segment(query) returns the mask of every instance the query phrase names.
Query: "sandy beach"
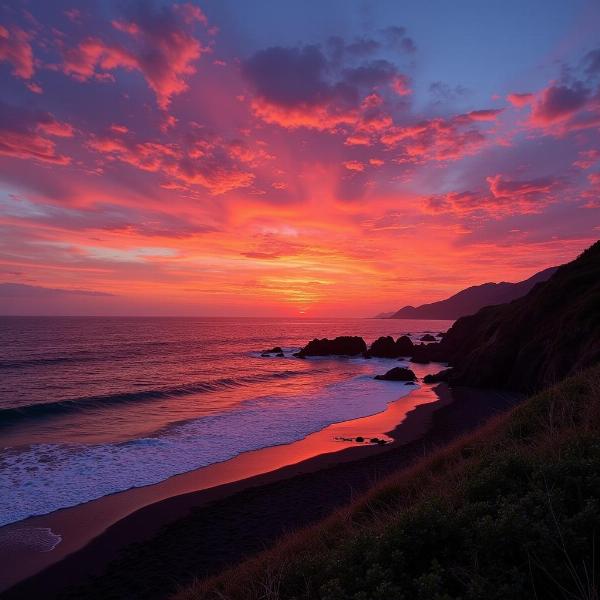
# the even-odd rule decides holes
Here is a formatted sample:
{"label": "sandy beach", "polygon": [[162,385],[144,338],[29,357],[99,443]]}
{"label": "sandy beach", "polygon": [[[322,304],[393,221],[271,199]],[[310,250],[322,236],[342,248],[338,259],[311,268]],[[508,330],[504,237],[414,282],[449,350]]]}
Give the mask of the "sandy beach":
{"label": "sandy beach", "polygon": [[[264,547],[283,533],[318,520],[385,475],[408,464],[414,458],[458,436],[514,402],[514,397],[501,393],[423,385],[409,395],[389,404],[386,410],[375,415],[335,424],[292,444],[245,453],[229,461],[173,477],[157,485],[137,488],[2,528],[3,589],[7,598],[49,597],[67,595],[90,597],[91,589],[76,590],[93,576],[101,578],[93,585],[99,597],[160,598],[172,590],[172,579],[207,575]],[[63,539],[51,552],[41,552],[27,544],[7,544],[16,530],[49,530]],[[390,442],[384,446],[343,441],[338,438],[380,436],[387,432]],[[419,377],[432,369],[429,365],[417,367]],[[130,563],[133,551],[135,567]]]}

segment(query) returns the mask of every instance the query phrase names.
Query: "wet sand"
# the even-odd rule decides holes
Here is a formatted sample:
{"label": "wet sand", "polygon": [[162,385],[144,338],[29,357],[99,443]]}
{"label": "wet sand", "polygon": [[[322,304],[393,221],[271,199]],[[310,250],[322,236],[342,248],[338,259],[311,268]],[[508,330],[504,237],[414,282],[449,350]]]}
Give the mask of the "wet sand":
{"label": "wet sand", "polygon": [[[89,577],[107,572],[100,579],[108,591],[96,582],[93,588],[99,597],[132,598],[160,598],[173,589],[174,580],[184,581],[191,576],[204,576],[268,545],[281,533],[317,520],[386,474],[401,467],[433,445],[440,444],[473,427],[515,400],[504,394],[474,391],[451,394],[445,386],[423,386],[391,404],[382,413],[330,426],[295,443],[246,453],[229,461],[177,476],[156,485],[133,489],[42,517],[35,517],[1,529],[0,533],[25,527],[49,528],[64,539],[52,552],[43,552],[13,546],[1,556],[4,588],[22,580],[5,596],[15,598],[52,597],[86,581]],[[383,446],[335,440],[339,437],[380,437],[387,431],[393,442]],[[73,592],[73,597],[92,597],[89,590]],[[444,409],[454,408],[452,412],[442,416]],[[114,576],[114,567],[125,570]],[[237,532],[230,538],[226,533],[233,529]],[[135,548],[135,558],[131,559],[131,548]]]}

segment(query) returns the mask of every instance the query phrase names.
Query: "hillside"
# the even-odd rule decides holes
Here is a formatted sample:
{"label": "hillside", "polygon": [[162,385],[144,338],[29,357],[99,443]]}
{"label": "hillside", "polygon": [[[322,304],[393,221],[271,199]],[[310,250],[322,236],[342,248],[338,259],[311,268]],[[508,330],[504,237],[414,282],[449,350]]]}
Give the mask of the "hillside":
{"label": "hillside", "polygon": [[454,319],[471,314],[486,306],[502,304],[524,296],[538,283],[548,280],[558,268],[551,267],[534,275],[528,279],[517,283],[502,282],[498,283],[487,283],[467,288],[444,300],[422,305],[417,307],[407,306],[393,313],[382,313],[375,318],[418,319]]}
{"label": "hillside", "polygon": [[600,459],[600,367],[596,367],[537,395],[463,440],[383,482],[345,511],[340,511],[322,524],[288,537],[270,550],[210,580],[194,584],[177,595],[176,600],[231,600],[286,599],[355,600],[387,598],[419,600],[498,599],[592,599],[598,597],[596,535],[600,527],[599,483]]}
{"label": "hillside", "polygon": [[574,261],[560,267],[548,281],[533,288],[527,295],[508,304],[483,308],[477,314],[458,319],[440,343],[422,349],[430,357],[449,361],[453,368],[449,380],[454,383],[485,387],[496,387],[528,392],[545,387],[600,361],[600,242],[596,242]]}

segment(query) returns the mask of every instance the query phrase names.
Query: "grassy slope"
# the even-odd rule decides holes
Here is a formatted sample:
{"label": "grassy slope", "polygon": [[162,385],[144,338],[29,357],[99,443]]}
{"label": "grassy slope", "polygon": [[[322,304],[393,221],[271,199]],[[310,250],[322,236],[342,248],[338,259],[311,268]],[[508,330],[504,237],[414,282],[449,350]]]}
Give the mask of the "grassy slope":
{"label": "grassy slope", "polygon": [[339,512],[321,524],[288,537],[268,551],[206,582],[200,582],[179,592],[177,600],[214,598],[249,599],[317,598],[325,600],[418,599],[422,600],[536,598],[598,598],[600,547],[595,553],[595,538],[600,529],[600,365],[575,376],[536,396],[474,433],[380,485],[344,512]]}

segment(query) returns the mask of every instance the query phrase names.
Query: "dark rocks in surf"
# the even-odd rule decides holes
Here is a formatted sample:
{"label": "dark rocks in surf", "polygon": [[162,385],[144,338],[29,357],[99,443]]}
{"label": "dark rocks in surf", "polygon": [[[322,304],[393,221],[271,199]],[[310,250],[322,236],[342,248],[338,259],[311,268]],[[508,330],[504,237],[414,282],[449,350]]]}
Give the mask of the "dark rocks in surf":
{"label": "dark rocks in surf", "polygon": [[282,348],[278,346],[274,347],[274,348],[266,350],[263,351],[263,354],[278,354],[283,352]]}
{"label": "dark rocks in surf", "polygon": [[383,375],[377,375],[373,378],[377,380],[396,381],[414,381],[417,379],[415,373],[411,370],[406,368],[400,367],[394,367]]}
{"label": "dark rocks in surf", "polygon": [[400,356],[410,356],[413,349],[413,344],[408,336],[401,336],[396,341],[390,336],[382,336],[373,342],[369,350],[369,355],[376,357],[387,358],[396,358]]}
{"label": "dark rocks in surf", "polygon": [[415,345],[411,354],[411,362],[422,364],[427,364],[430,362],[447,362],[446,354],[440,342],[435,342],[433,343],[423,344],[423,343]]}
{"label": "dark rocks in surf", "polygon": [[391,336],[383,336],[380,337],[372,343],[369,349],[369,355],[375,357],[393,358],[398,356],[396,349],[396,344],[394,340]]}
{"label": "dark rocks in surf", "polygon": [[420,338],[420,341],[425,342],[435,342],[436,340],[436,338],[432,335],[428,333],[427,333]]}
{"label": "dark rocks in surf", "polygon": [[280,352],[275,355],[278,357],[285,357],[284,353],[282,352]]}
{"label": "dark rocks in surf", "polygon": [[403,335],[397,339],[396,344],[397,349],[400,356],[410,356],[413,350],[414,346],[412,341],[408,335]]}
{"label": "dark rocks in surf", "polygon": [[367,351],[367,347],[363,338],[358,336],[339,336],[332,340],[326,338],[320,339],[314,339],[298,352],[294,356],[301,358],[309,356],[327,356],[331,355],[348,356],[354,356],[363,354]]}

